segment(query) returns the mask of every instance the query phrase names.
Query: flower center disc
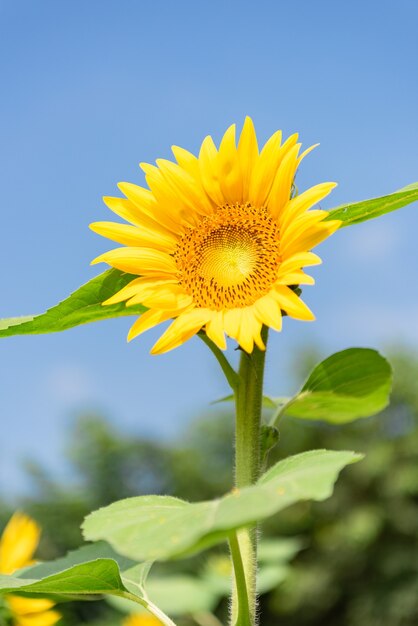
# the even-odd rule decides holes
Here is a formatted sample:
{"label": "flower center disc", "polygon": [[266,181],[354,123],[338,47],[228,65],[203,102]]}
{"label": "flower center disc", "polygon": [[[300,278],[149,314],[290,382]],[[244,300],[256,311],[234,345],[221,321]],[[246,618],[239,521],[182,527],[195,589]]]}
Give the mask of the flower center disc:
{"label": "flower center disc", "polygon": [[179,273],[179,281],[188,294],[192,295],[196,306],[219,310],[249,306],[270,290],[271,286],[275,282],[280,261],[280,243],[278,226],[265,208],[257,209],[248,204],[242,204],[220,206],[213,215],[204,217],[196,227],[188,229],[179,242],[174,255]]}

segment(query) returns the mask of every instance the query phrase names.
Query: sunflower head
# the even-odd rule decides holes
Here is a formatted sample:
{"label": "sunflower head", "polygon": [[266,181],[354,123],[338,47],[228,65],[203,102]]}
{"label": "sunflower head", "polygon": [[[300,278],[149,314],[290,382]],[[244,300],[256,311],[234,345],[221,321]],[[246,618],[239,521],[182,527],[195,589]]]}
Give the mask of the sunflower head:
{"label": "sunflower head", "polygon": [[237,143],[234,124],[225,132],[218,149],[210,136],[203,141],[198,157],[179,147],[172,147],[176,162],[159,159],[157,165],[141,164],[149,189],[126,183],[118,185],[126,198],[104,197],[107,206],[129,223],[97,222],[90,226],[95,232],[124,245],[97,257],[92,263],[104,261],[113,267],[138,276],[103,304],[126,301],[127,306],[141,303],[150,310],[135,321],[128,335],[129,340],[163,321],[174,320],[152,349],[152,353],[162,353],[179,346],[202,329],[221,350],[226,348],[225,334],[236,340],[244,351],[251,352],[255,344],[262,350],[261,328],[264,324],[280,332],[283,313],[300,320],[313,320],[313,314],[295,292],[294,287],[315,282],[303,269],[322,262],[311,250],[339,227],[340,221],[326,220],[328,213],[313,207],[330,193],[336,183],[321,183],[295,196],[294,180],[299,163],[312,148],[301,153],[296,133],[283,142],[281,131],[275,132],[260,151],[252,121],[247,117]]}
{"label": "sunflower head", "polygon": [[[40,536],[40,528],[33,519],[23,513],[17,512],[11,518],[6,526],[0,539],[0,574],[11,574],[16,570],[31,565],[33,561],[33,557],[38,545]],[[50,599],[35,599],[11,595],[6,595],[5,600],[7,614],[11,616],[12,623],[18,626],[52,626],[60,619],[61,615],[51,608],[55,605]]]}

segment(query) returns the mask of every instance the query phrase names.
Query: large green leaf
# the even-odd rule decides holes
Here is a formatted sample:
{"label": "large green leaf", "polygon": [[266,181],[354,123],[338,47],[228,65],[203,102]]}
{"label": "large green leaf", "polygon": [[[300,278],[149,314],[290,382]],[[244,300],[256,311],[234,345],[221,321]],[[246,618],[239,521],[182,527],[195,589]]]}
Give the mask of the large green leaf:
{"label": "large green leaf", "polygon": [[320,450],[297,455],[280,462],[267,472],[256,485],[230,493],[221,498],[208,502],[192,503],[166,496],[141,496],[122,500],[89,515],[83,525],[84,536],[89,540],[106,539],[118,553],[143,561],[165,560],[174,557],[183,556],[227,540],[232,532],[242,527],[249,526],[300,500],[322,500],[330,496],[339,472],[343,467],[360,459],[359,455],[352,452],[339,452]]}
{"label": "large green leaf", "polygon": [[374,218],[403,207],[418,200],[418,182],[416,182],[388,195],[354,203],[350,203],[342,205],[331,210],[327,219],[338,219],[342,221],[342,226],[346,226],[358,223]]}
{"label": "large green leaf", "polygon": [[15,576],[0,575],[0,593],[17,592],[21,594],[66,595],[94,595],[108,593],[120,594],[126,590],[121,578],[119,567],[115,560],[109,559],[98,559],[73,566],[42,578],[19,578]]}
{"label": "large green leaf", "polygon": [[124,303],[103,306],[102,302],[121,289],[136,276],[111,269],[94,278],[78,289],[66,299],[57,305],[38,315],[4,319],[0,320],[0,337],[25,334],[51,333],[65,330],[81,324],[112,318],[143,313],[147,309],[139,305],[128,307]]}
{"label": "large green leaf", "polygon": [[57,601],[77,598],[81,596],[95,596],[104,594],[126,599],[142,610],[147,610],[154,614],[165,626],[175,626],[173,622],[150,600],[145,589],[145,583],[151,564],[148,562],[139,564],[117,553],[104,541],[82,547],[55,561],[37,564],[11,575],[0,575],[0,594],[12,593],[32,597],[39,595],[51,597]]}
{"label": "large green leaf", "polygon": [[384,409],[388,404],[392,381],[392,373],[388,361],[375,350],[362,348],[350,348],[334,354],[316,366],[311,373],[299,393],[288,401],[279,411],[276,420],[281,414],[303,419],[322,420],[332,423],[339,424],[374,415]]}
{"label": "large green leaf", "polygon": [[137,565],[137,562],[114,551],[109,544],[103,541],[99,541],[91,544],[87,544],[75,550],[69,552],[63,557],[50,561],[37,563],[17,572],[16,577],[23,579],[42,579],[51,576],[75,566],[99,559],[109,559],[115,561],[120,571],[128,570]]}

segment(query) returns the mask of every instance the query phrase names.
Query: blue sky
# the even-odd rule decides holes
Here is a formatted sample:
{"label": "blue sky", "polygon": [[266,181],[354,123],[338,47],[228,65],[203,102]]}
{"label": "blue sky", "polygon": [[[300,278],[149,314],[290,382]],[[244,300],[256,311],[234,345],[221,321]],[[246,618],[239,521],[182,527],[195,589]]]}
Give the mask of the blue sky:
{"label": "blue sky", "polygon": [[[324,180],[336,180],[340,185],[323,208],[391,192],[418,179],[418,83],[416,79],[418,5],[415,0],[339,3],[328,1],[175,1],[146,2],[123,0],[0,1],[0,66],[1,70],[0,161],[2,227],[0,231],[0,317],[42,312],[101,270],[89,267],[89,260],[110,246],[87,228],[91,221],[112,218],[100,200],[103,195],[117,195],[117,181],[144,182],[137,163],[170,156],[170,145],[179,144],[195,152],[208,132],[218,140],[226,127],[250,114],[263,141],[279,127],[287,134],[298,131],[305,146],[319,141],[322,145],[304,162],[297,179],[300,189]],[[165,437],[177,436],[191,417],[206,410],[209,402],[225,392],[225,386],[208,351],[198,339],[165,356],[151,357],[147,354],[159,331],[155,331],[128,345],[125,340],[130,318],[81,327],[58,335],[9,338],[0,343],[1,374],[0,381],[0,493],[18,493],[26,487],[19,465],[28,456],[42,460],[59,475],[65,471],[62,456],[71,416],[86,408],[102,411],[125,431]],[[318,317],[313,325],[287,320],[282,334],[273,337],[268,358],[267,390],[278,395],[291,389],[287,368],[303,344],[318,344],[323,355],[354,344],[385,348],[397,340],[418,349],[417,244],[418,204],[383,218],[339,232],[319,249],[325,263],[315,270],[317,285],[306,289],[305,298]]]}

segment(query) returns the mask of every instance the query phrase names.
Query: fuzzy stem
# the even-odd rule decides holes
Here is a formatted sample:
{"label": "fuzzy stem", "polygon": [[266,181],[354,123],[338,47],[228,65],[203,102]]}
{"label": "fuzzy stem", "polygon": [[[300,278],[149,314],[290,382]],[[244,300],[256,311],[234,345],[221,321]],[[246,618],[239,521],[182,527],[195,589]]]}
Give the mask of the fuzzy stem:
{"label": "fuzzy stem", "polygon": [[[260,471],[260,428],[262,404],[265,351],[255,347],[251,355],[242,350],[238,374],[232,367],[221,350],[203,333],[198,333],[216,357],[234,393],[236,410],[235,463],[235,488],[239,489],[253,484],[257,481]],[[231,554],[234,566],[235,582],[232,594],[231,613],[231,625],[236,626],[254,626],[256,622],[256,585],[257,563],[257,528],[239,530],[230,542]],[[263,326],[261,337],[267,345],[268,328]]]}
{"label": "fuzzy stem", "polygon": [[248,593],[246,578],[240,546],[237,533],[232,533],[229,543],[234,570],[235,588],[235,595],[237,599],[237,614],[233,617],[234,621],[237,626],[252,626],[252,620],[250,612]]}
{"label": "fuzzy stem", "polygon": [[[250,355],[242,351],[239,369],[239,385],[235,391],[236,413],[235,470],[235,488],[239,489],[253,484],[258,480],[260,469],[260,428],[262,404],[265,352],[256,347]],[[251,625],[256,624],[256,585],[257,563],[257,532],[254,528],[241,530],[238,534],[238,540],[246,581]],[[232,608],[233,620],[238,615],[237,604],[238,600],[237,595],[233,593]],[[265,326],[262,331],[262,340],[267,344],[268,330]],[[241,622],[236,621],[236,626],[241,626]]]}

